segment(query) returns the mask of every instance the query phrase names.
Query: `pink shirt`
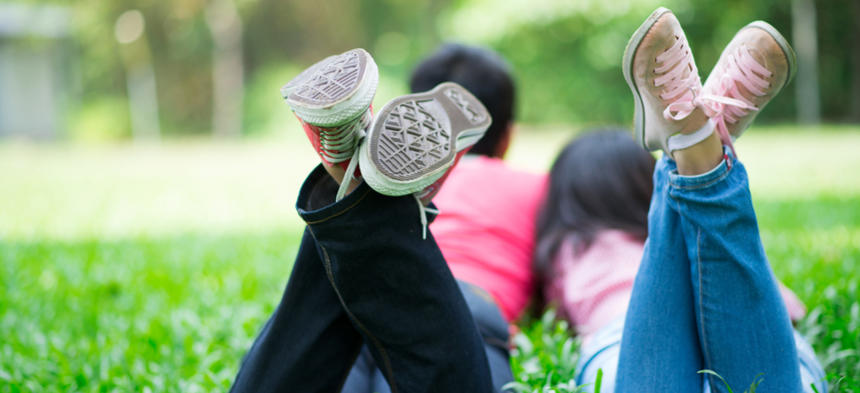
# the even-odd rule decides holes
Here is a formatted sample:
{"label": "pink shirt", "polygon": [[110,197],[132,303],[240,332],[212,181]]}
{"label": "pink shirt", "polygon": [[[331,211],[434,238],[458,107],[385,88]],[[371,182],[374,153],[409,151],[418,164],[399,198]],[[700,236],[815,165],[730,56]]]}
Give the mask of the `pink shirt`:
{"label": "pink shirt", "polygon": [[433,234],[454,276],[459,279],[477,285],[491,294],[508,322],[516,319],[527,305],[533,289],[534,282],[531,266],[536,216],[545,191],[547,176],[524,172],[512,169],[499,159],[465,156],[451,172],[440,191],[433,200],[440,212],[430,227]]}
{"label": "pink shirt", "polygon": [[561,316],[569,321],[580,335],[588,336],[626,312],[632,290],[633,284],[643,252],[643,243],[620,231],[608,230],[598,234],[589,248],[578,256],[574,253],[572,242],[566,241],[561,244],[552,267],[552,278],[545,289],[545,294],[547,301],[558,305]]}
{"label": "pink shirt", "polygon": [[[547,301],[558,304],[561,316],[571,322],[577,332],[587,340],[589,336],[616,318],[625,314],[631,297],[634,280],[639,267],[644,247],[643,243],[620,231],[614,230],[607,230],[598,234],[590,247],[583,253],[575,255],[570,241],[562,242],[552,268],[552,279],[544,290]],[[805,313],[805,307],[789,289],[780,284],[780,291],[792,319],[799,320]]]}

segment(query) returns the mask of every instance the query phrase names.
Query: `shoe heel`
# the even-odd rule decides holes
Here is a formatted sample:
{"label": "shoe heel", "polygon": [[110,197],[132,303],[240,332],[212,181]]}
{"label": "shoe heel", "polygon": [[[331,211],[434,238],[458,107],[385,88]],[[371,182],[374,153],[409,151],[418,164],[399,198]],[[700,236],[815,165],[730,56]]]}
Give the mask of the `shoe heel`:
{"label": "shoe heel", "polygon": [[458,151],[474,143],[481,137],[491,121],[489,113],[480,101],[458,84],[446,82],[429,91],[395,98],[380,109],[361,148],[360,163],[365,179],[372,188],[385,195],[403,195],[421,190],[442,176],[454,162]]}
{"label": "shoe heel", "polygon": [[281,93],[294,112],[306,122],[319,126],[336,126],[355,119],[367,110],[374,96],[378,82],[378,69],[371,55],[364,50],[359,48],[329,57],[311,66],[281,88]]}
{"label": "shoe heel", "polygon": [[633,94],[634,102],[634,135],[637,142],[644,148],[648,149],[645,139],[644,106],[641,96],[633,78],[633,62],[636,51],[644,38],[660,17],[667,13],[671,13],[670,9],[663,7],[659,7],[650,14],[649,16],[632,35],[625,48],[622,61],[622,69],[624,78]]}
{"label": "shoe heel", "polygon": [[367,143],[370,150],[370,155],[377,169],[385,176],[398,181],[410,181],[426,175],[442,167],[454,155],[453,151],[451,119],[439,98],[427,93],[422,93],[397,98],[384,106],[377,116],[368,137]]}

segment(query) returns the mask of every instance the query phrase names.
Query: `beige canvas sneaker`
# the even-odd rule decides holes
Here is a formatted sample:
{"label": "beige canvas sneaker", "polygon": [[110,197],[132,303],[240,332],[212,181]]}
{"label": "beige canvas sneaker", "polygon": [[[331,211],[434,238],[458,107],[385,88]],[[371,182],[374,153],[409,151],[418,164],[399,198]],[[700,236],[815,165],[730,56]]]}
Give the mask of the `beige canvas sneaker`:
{"label": "beige canvas sneaker", "polygon": [[729,145],[745,131],[760,111],[791,79],[797,68],[795,54],[785,38],[771,25],[762,21],[755,21],[741,29],[726,47],[703,87],[701,98],[707,115],[714,121],[723,143]]}
{"label": "beige canvas sneaker", "polygon": [[698,109],[701,83],[691,50],[684,33],[676,17],[670,10],[661,7],[654,11],[632,36],[625,51],[623,59],[623,70],[624,76],[633,93],[635,102],[634,131],[637,141],[648,150],[662,149],[666,154],[695,145],[712,134],[715,123],[706,120],[703,112]]}

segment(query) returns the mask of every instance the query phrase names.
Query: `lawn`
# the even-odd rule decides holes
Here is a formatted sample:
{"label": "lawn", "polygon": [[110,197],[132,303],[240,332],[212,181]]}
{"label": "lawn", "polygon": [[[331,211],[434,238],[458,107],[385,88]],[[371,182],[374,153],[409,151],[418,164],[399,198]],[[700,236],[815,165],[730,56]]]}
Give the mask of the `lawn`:
{"label": "lawn", "polygon": [[[0,392],[63,391],[139,391],[202,392],[226,390],[250,341],[279,299],[297,247],[301,226],[292,206],[302,177],[315,165],[315,157],[304,140],[281,135],[229,144],[198,140],[174,141],[158,146],[104,145],[100,146],[0,144],[0,355]],[[778,276],[805,301],[811,312],[800,326],[825,362],[833,392],[860,392],[860,307],[857,284],[860,274],[860,129],[845,126],[803,131],[789,126],[752,129],[737,146],[740,156],[747,163],[766,250]],[[547,380],[555,385],[572,377],[574,345],[563,328],[546,319],[525,324],[514,363],[519,379],[537,391]],[[570,131],[558,128],[520,130],[509,158],[514,165],[533,170],[546,169]]]}

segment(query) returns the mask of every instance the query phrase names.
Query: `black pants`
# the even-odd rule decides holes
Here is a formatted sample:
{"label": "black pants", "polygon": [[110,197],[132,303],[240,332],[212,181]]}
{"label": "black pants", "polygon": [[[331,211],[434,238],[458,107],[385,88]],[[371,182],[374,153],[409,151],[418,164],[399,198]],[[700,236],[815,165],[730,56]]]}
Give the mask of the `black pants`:
{"label": "black pants", "polygon": [[417,204],[412,196],[390,197],[377,194],[364,183],[338,203],[333,202],[337,185],[320,165],[311,173],[302,186],[296,208],[307,225],[293,269],[282,300],[246,355],[232,387],[231,392],[339,392],[364,342],[394,392],[489,392],[493,391],[484,344],[465,301],[432,236],[422,241]]}
{"label": "black pants", "polygon": [[[461,292],[468,306],[479,331],[484,341],[484,347],[491,375],[493,387],[496,392],[501,392],[504,385],[513,381],[508,346],[509,336],[508,325],[490,294],[477,286],[458,280]],[[393,392],[369,350],[365,344],[351,371],[341,393],[390,393]]]}

